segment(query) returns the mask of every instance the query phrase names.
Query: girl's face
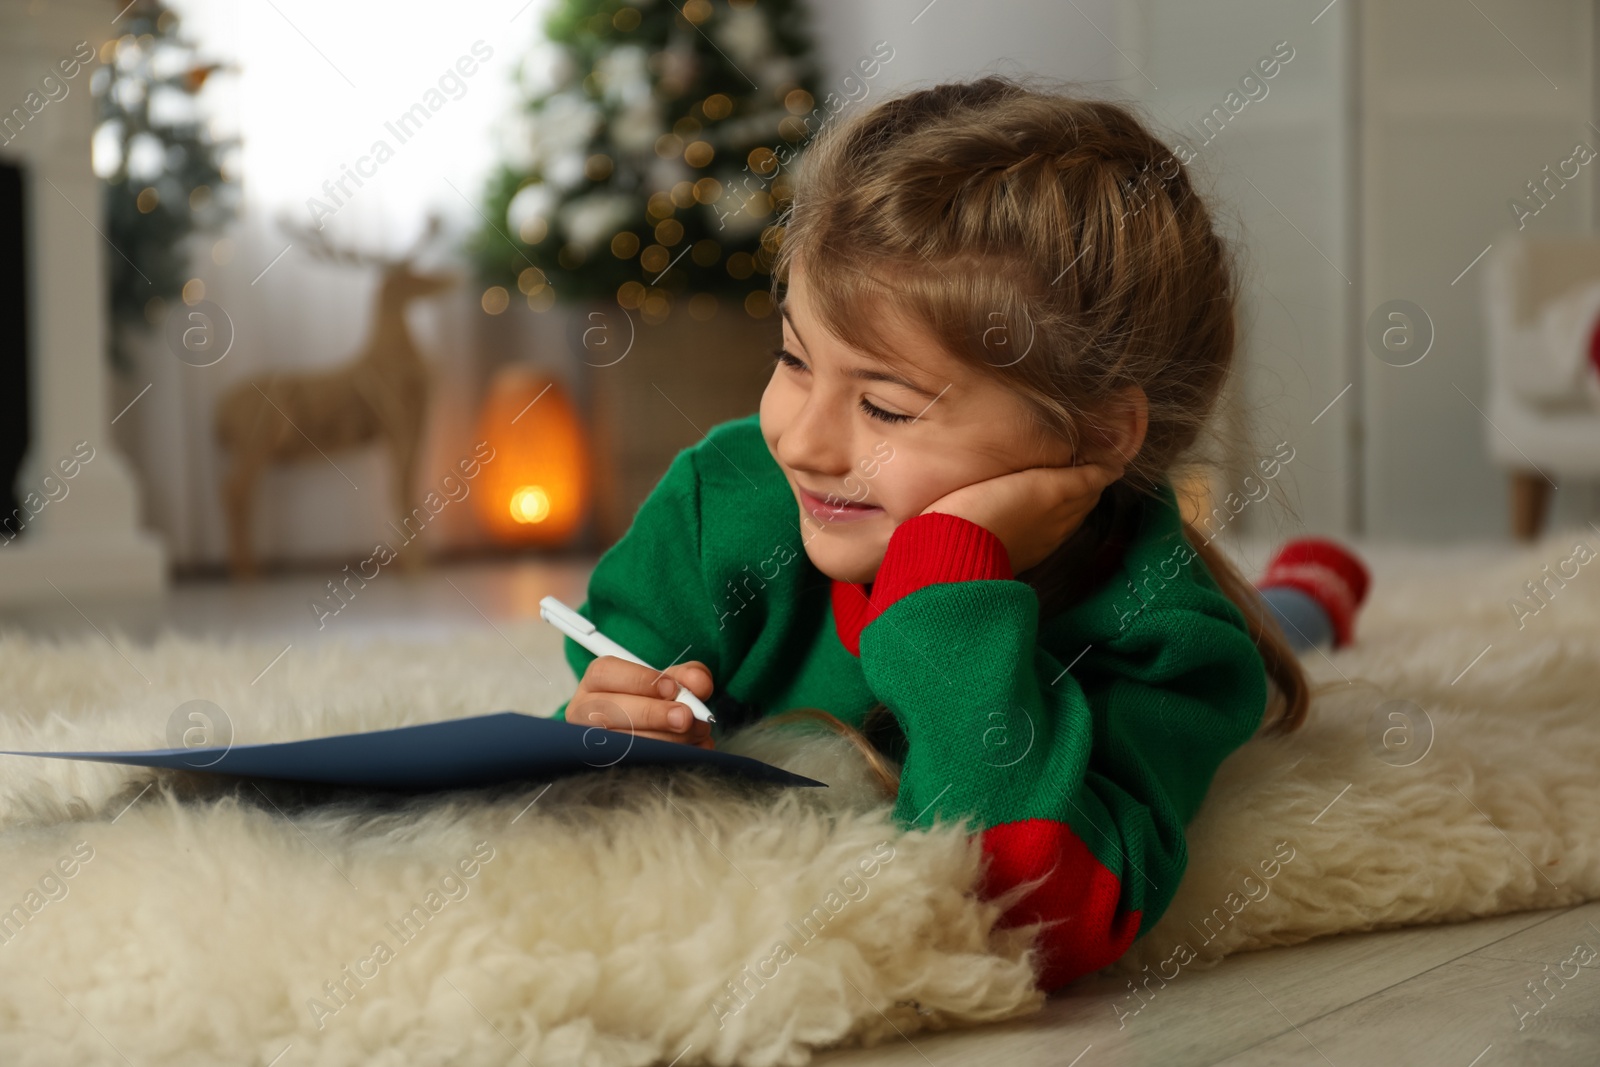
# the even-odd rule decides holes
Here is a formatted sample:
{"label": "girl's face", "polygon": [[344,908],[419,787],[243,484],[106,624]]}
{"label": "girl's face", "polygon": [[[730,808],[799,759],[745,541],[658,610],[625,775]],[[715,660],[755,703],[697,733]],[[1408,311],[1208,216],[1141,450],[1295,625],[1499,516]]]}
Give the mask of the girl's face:
{"label": "girl's face", "polygon": [[794,264],[782,308],[784,349],[761,400],[760,421],[765,442],[795,493],[803,542],[810,561],[832,579],[865,583],[875,576],[894,528],[948,493],[973,483],[1035,466],[1064,466],[1072,463],[1072,449],[1061,440],[1044,447],[1030,437],[1027,408],[1019,395],[947,354],[921,325],[893,316],[903,355],[911,358],[914,372],[896,371],[836,338],[811,313],[803,269]]}

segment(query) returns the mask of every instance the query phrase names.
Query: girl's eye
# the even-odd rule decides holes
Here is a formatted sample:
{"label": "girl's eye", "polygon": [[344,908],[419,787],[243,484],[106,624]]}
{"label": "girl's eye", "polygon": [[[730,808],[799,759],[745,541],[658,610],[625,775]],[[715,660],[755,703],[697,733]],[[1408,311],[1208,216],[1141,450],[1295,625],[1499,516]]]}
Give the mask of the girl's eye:
{"label": "girl's eye", "polygon": [[863,396],[860,400],[860,409],[869,416],[890,423],[898,423],[910,421],[914,416],[905,414],[891,413],[877,407]]}
{"label": "girl's eye", "polygon": [[[899,423],[911,421],[914,417],[910,415],[889,412],[875,406],[863,396],[860,400],[859,405],[861,411],[871,417],[887,423]],[[805,364],[784,348],[780,347],[773,350],[772,357],[778,363],[796,370],[807,370]]]}
{"label": "girl's eye", "polygon": [[806,369],[804,363],[784,348],[780,347],[773,350],[772,355],[776,362],[798,370]]}

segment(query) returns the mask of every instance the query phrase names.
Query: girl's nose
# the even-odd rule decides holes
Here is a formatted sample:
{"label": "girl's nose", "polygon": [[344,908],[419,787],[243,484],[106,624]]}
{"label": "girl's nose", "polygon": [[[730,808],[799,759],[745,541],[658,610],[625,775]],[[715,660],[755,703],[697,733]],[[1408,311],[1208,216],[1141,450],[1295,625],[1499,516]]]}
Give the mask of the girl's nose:
{"label": "girl's nose", "polygon": [[850,443],[847,419],[840,417],[842,400],[825,395],[822,390],[813,389],[784,430],[779,441],[780,458],[788,467],[826,473],[836,473],[849,467],[848,461],[843,459]]}

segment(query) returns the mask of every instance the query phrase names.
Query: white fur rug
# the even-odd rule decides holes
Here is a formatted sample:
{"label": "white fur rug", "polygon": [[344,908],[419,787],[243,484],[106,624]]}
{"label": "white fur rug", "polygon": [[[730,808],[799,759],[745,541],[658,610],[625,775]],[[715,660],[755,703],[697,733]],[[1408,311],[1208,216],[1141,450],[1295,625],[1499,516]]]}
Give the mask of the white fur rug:
{"label": "white fur rug", "polygon": [[[398,800],[312,797],[107,765],[0,756],[0,1062],[8,1064],[666,1064],[803,1064],[816,1048],[999,1020],[1038,1010],[1027,931],[995,931],[998,906],[976,899],[982,850],[956,826],[901,834],[855,758],[830,738],[789,728],[731,746],[837,785],[831,790],[787,790],[683,773],[597,775],[539,786]],[[1355,929],[1458,919],[1600,898],[1600,567],[1585,566],[1520,628],[1508,600],[1571,554],[1575,538],[1555,536],[1492,567],[1380,581],[1358,626],[1359,647],[1306,661],[1322,691],[1307,729],[1287,739],[1253,741],[1226,763],[1189,835],[1190,870],[1168,914],[1116,969],[1173,975],[1237,951]],[[146,647],[108,631],[126,661],[99,636],[61,645],[11,635],[0,638],[0,675],[8,689],[0,749],[163,747],[174,708],[200,698],[224,708],[243,742],[318,735],[508,709],[547,712],[573,685],[553,629],[535,621],[491,631],[435,643],[384,641],[297,646],[252,684],[282,644],[165,639]],[[529,663],[567,688],[552,692]]]}
{"label": "white fur rug", "polygon": [[[855,758],[835,739],[773,731],[742,750],[836,785],[834,789],[781,789],[683,772],[594,775],[537,786],[399,801],[356,798],[312,808],[293,787],[222,789],[201,774],[166,777],[114,765],[0,756],[0,1064],[414,1065],[804,1063],[817,1046],[899,1040],[898,1032],[1000,1020],[1038,1009],[1027,935],[993,928],[1000,908],[975,899],[982,849],[957,829],[901,834]],[[195,698],[226,708],[241,741],[311,736],[511,708],[547,712],[565,698],[529,700],[547,689],[528,664],[572,685],[554,629],[533,623],[500,627],[527,661],[493,631],[431,645],[385,641],[293,650],[252,685],[282,645],[165,639],[143,649],[110,632],[129,664],[98,636],[63,646],[0,638],[0,676],[15,690],[0,728],[0,749],[56,749],[164,747],[172,710]]]}

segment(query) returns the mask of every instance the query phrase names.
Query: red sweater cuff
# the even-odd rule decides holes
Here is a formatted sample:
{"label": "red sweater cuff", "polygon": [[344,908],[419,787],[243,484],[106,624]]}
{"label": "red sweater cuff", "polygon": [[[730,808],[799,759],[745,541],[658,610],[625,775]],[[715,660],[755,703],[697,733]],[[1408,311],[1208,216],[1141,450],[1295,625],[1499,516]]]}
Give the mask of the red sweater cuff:
{"label": "red sweater cuff", "polygon": [[932,584],[980,579],[1011,579],[1013,575],[1007,549],[998,537],[980,524],[956,515],[935,512],[916,516],[898,525],[891,535],[885,555],[872,584],[871,603],[880,612],[907,594]]}
{"label": "red sweater cuff", "polygon": [[927,513],[902,522],[894,530],[876,576],[870,585],[834,581],[831,592],[836,625],[842,645],[858,657],[860,632],[883,611],[907,594],[933,584],[985,579],[1013,579],[1008,551],[997,536],[976,522],[946,513]]}

